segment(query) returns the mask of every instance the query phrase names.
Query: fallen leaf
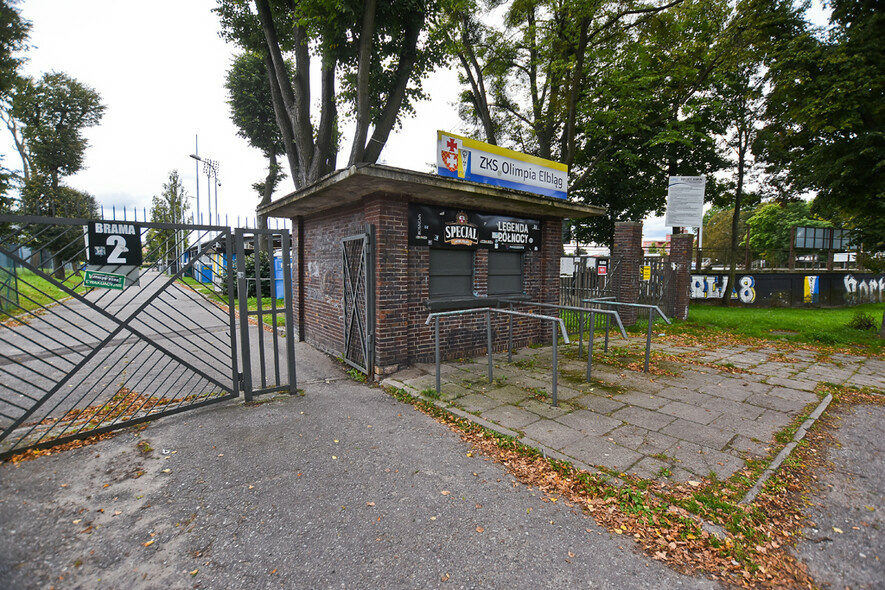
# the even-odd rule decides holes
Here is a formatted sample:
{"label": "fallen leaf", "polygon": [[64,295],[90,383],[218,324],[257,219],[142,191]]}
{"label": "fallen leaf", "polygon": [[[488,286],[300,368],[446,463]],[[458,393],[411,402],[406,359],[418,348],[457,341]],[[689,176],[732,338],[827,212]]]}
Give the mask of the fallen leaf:
{"label": "fallen leaf", "polygon": [[570,558],[574,558],[575,557],[575,553],[569,551],[568,554],[568,555]]}
{"label": "fallen leaf", "polygon": [[442,575],[440,579],[441,582],[447,582],[450,577],[448,573],[446,573]]}
{"label": "fallen leaf", "polygon": [[123,513],[119,510],[116,510],[113,514],[113,516],[116,516],[121,514]]}
{"label": "fallen leaf", "polygon": [[143,546],[148,547],[152,545],[155,541],[155,539],[152,539],[148,541],[144,543],[143,542]]}
{"label": "fallen leaf", "polygon": [[171,471],[171,469],[170,469],[166,468],[168,469],[164,469],[163,468],[162,473],[170,473]]}
{"label": "fallen leaf", "polygon": [[195,576],[198,572],[199,571],[198,569],[194,569],[194,570],[190,572],[191,577],[192,576]]}
{"label": "fallen leaf", "polygon": [[466,455],[467,457],[471,457],[473,456],[472,452],[467,452]]}
{"label": "fallen leaf", "polygon": [[444,490],[440,493],[445,496],[451,495],[450,494],[451,492],[447,490]]}
{"label": "fallen leaf", "polygon": [[248,487],[248,489],[253,489],[254,487],[255,486],[250,484]]}
{"label": "fallen leaf", "polygon": [[840,534],[843,534],[843,530],[837,527],[832,527],[833,531]]}
{"label": "fallen leaf", "polygon": [[690,480],[686,482],[693,487],[697,487],[701,485],[701,483],[697,481],[691,480]]}
{"label": "fallen leaf", "polygon": [[338,457],[333,455],[332,458],[333,460],[337,460]]}
{"label": "fallen leaf", "polygon": [[216,456],[220,457],[223,457],[224,455],[225,454],[221,453]]}
{"label": "fallen leaf", "polygon": [[72,521],[73,524],[78,524],[83,520],[81,519],[77,519]]}
{"label": "fallen leaf", "polygon": [[483,533],[485,529],[481,526],[477,526],[476,529],[477,532],[479,533]]}
{"label": "fallen leaf", "polygon": [[375,505],[375,503],[373,502],[366,502],[366,505],[370,507],[374,507]]}

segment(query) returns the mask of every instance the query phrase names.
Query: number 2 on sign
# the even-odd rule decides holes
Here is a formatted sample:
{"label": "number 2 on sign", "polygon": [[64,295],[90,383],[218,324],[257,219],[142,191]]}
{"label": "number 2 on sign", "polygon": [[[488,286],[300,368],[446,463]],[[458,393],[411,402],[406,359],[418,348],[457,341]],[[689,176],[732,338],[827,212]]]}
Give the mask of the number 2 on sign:
{"label": "number 2 on sign", "polygon": [[126,264],[127,260],[120,255],[122,255],[129,251],[125,244],[126,243],[124,237],[119,235],[111,235],[107,237],[106,243],[108,247],[112,247],[113,249],[107,259],[107,262],[113,264]]}

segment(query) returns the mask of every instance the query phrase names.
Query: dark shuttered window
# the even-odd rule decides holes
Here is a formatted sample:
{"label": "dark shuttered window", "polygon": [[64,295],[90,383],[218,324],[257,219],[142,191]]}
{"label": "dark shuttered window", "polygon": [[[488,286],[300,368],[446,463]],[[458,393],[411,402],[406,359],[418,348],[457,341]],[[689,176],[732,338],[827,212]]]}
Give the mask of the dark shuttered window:
{"label": "dark shuttered window", "polygon": [[473,250],[451,250],[430,248],[430,267],[429,294],[431,298],[458,297],[468,297],[473,296],[474,254]]}
{"label": "dark shuttered window", "polygon": [[514,295],[523,293],[522,254],[514,252],[500,252],[490,251],[488,266],[488,292],[489,296],[502,295]]}

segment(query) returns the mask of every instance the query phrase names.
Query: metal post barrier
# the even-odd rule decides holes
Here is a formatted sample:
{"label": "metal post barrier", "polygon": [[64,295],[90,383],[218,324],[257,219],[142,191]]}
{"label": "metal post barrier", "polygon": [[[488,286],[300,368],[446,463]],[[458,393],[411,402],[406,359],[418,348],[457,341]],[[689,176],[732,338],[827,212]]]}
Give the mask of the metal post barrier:
{"label": "metal post barrier", "polygon": [[586,382],[589,383],[591,379],[592,361],[594,339],[595,321],[595,314],[592,310],[590,313],[590,330],[588,344],[587,371],[586,369]]}
{"label": "metal post barrier", "polygon": [[607,314],[605,317],[605,332],[604,351],[607,355],[609,346],[609,330],[610,326],[609,321],[609,317]]}
{"label": "metal post barrier", "polygon": [[559,338],[558,331],[558,325],[556,321],[552,321],[553,329],[553,342],[552,361],[553,365],[552,388],[552,407],[558,407],[558,392],[557,387],[558,365],[558,342]]}
{"label": "metal post barrier", "polygon": [[647,330],[646,351],[645,357],[644,372],[649,373],[650,350],[651,346],[652,330],[654,318],[655,310],[650,308],[648,311],[648,326]]}
{"label": "metal post barrier", "polygon": [[[508,319],[508,327],[509,329],[508,334],[508,363],[512,363],[513,337],[513,317],[511,314]],[[513,305],[511,302],[509,309],[511,312],[513,309]]]}
{"label": "metal post barrier", "polygon": [[441,394],[440,375],[440,354],[439,331],[439,319],[438,316],[435,320],[435,354],[436,376],[436,390],[437,394]]}
{"label": "metal post barrier", "polygon": [[554,402],[556,398],[557,379],[558,369],[557,362],[558,328],[562,327],[563,337],[566,344],[570,344],[567,331],[564,322],[561,318],[537,314],[524,313],[516,311],[490,308],[473,308],[458,311],[430,313],[424,325],[429,325],[432,318],[435,323],[436,388],[437,393],[441,392],[440,381],[441,363],[439,339],[439,318],[445,316],[462,315],[485,312],[487,316],[487,340],[489,364],[489,382],[493,381],[493,375],[491,325],[491,312],[532,318],[542,320],[551,320],[555,323],[554,336],[554,348],[553,389]]}
{"label": "metal post barrier", "polygon": [[[580,359],[583,353],[583,343],[584,321],[584,311],[579,312],[579,347],[578,358]],[[591,315],[591,327],[592,325],[592,313]]]}
{"label": "metal post barrier", "polygon": [[651,343],[652,327],[654,319],[654,314],[657,313],[667,324],[671,324],[670,320],[663,313],[658,306],[652,305],[627,303],[608,301],[601,299],[583,299],[582,303],[609,305],[615,306],[632,307],[649,310],[649,319],[647,335],[645,361],[645,367],[644,372],[649,372],[649,363]]}
{"label": "metal post barrier", "polygon": [[487,335],[487,345],[488,367],[488,380],[491,384],[493,380],[493,369],[492,346],[491,312],[491,308],[489,308],[486,313]]}

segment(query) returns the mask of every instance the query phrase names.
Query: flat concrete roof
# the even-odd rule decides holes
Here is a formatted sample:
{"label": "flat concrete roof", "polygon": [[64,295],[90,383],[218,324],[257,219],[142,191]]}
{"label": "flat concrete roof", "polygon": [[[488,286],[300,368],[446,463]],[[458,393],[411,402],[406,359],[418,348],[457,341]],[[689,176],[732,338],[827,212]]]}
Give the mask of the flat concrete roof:
{"label": "flat concrete roof", "polygon": [[425,173],[373,164],[352,167],[331,173],[314,184],[280,198],[257,210],[259,214],[281,218],[307,216],[345,205],[358,203],[363,197],[378,193],[406,196],[415,201],[428,204],[503,212],[534,217],[581,218],[604,215],[606,208],[575,203],[560,199]]}

